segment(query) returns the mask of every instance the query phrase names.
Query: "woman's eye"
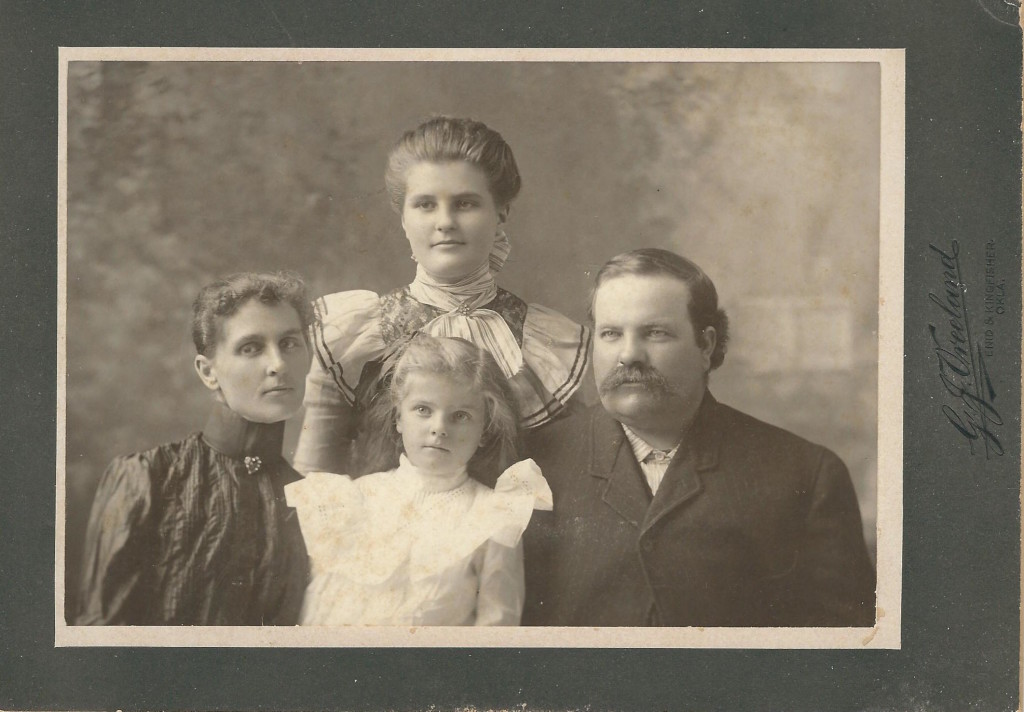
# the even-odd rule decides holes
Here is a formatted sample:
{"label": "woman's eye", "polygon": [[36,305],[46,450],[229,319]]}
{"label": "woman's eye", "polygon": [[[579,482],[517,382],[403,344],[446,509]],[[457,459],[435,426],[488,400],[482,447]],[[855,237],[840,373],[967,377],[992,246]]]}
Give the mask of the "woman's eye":
{"label": "woman's eye", "polygon": [[280,346],[284,349],[289,350],[297,348],[301,345],[299,339],[295,337],[288,337],[283,339]]}
{"label": "woman's eye", "polygon": [[604,329],[599,332],[599,335],[602,340],[612,340],[618,337],[619,332],[609,329]]}
{"label": "woman's eye", "polygon": [[457,422],[466,422],[471,420],[472,416],[468,412],[460,411],[453,414],[453,419]]}
{"label": "woman's eye", "polygon": [[414,203],[414,208],[423,210],[427,210],[432,209],[435,205],[434,201],[425,200],[421,200]]}
{"label": "woman's eye", "polygon": [[260,350],[260,346],[258,344],[249,342],[245,344],[240,347],[239,352],[240,354],[248,356],[258,354]]}
{"label": "woman's eye", "polygon": [[471,200],[459,200],[456,204],[456,208],[462,210],[467,210],[472,209],[476,207],[476,202]]}
{"label": "woman's eye", "polygon": [[430,415],[430,410],[427,406],[419,405],[414,407],[413,411],[417,414],[422,415]]}

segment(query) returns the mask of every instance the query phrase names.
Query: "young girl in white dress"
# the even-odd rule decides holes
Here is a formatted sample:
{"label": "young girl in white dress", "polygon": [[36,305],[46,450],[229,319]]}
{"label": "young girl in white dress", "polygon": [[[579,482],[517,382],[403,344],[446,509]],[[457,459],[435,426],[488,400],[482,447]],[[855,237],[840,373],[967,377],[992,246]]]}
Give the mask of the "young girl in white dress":
{"label": "young girl in white dress", "polygon": [[501,474],[493,491],[473,477],[494,480],[494,473],[516,461],[518,449],[517,408],[507,378],[486,350],[464,339],[420,335],[411,339],[395,363],[389,391],[382,393],[368,413],[368,456],[380,471],[359,478],[316,472],[286,488],[288,503],[296,508],[310,558],[312,577],[302,606],[301,625],[519,625],[524,597],[521,537],[535,508],[551,510],[551,491],[533,460],[518,461]]}

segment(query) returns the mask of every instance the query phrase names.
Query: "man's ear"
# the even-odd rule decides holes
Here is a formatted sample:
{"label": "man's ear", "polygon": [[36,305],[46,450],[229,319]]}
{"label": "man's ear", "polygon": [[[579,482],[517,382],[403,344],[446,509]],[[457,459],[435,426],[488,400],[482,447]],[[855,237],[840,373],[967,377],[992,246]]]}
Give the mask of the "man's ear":
{"label": "man's ear", "polygon": [[217,391],[220,389],[214,366],[212,360],[205,355],[199,354],[195,356],[194,367],[200,379],[207,388],[213,391]]}
{"label": "man's ear", "polygon": [[712,326],[707,326],[701,334],[700,345],[701,351],[704,361],[704,366],[705,370],[710,370],[711,358],[717,344],[717,334],[716,329]]}

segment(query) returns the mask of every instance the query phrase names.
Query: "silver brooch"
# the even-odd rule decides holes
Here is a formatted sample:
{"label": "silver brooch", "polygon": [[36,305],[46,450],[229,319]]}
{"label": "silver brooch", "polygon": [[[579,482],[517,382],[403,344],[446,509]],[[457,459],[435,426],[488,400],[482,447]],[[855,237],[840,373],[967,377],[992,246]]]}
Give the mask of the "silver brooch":
{"label": "silver brooch", "polygon": [[465,301],[456,310],[457,313],[463,316],[469,316],[474,310],[469,300]]}
{"label": "silver brooch", "polygon": [[262,461],[260,457],[256,456],[244,456],[243,462],[249,475],[256,473],[262,467]]}

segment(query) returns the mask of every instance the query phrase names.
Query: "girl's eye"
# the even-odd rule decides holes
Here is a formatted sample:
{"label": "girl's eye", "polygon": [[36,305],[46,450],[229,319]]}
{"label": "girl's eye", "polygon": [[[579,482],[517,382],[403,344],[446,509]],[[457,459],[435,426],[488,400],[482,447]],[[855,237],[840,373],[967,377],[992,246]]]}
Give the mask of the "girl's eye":
{"label": "girl's eye", "polygon": [[427,406],[423,405],[418,405],[413,407],[413,412],[419,415],[423,415],[425,416],[430,414],[430,410]]}
{"label": "girl's eye", "polygon": [[414,202],[413,206],[418,209],[425,210],[432,209],[435,205],[434,201],[426,200],[421,200]]}
{"label": "girl's eye", "polygon": [[288,350],[294,349],[300,347],[300,339],[296,337],[287,337],[281,341],[281,348]]}
{"label": "girl's eye", "polygon": [[249,356],[258,354],[260,350],[259,344],[252,342],[244,344],[239,348],[239,353],[243,355]]}
{"label": "girl's eye", "polygon": [[471,200],[459,200],[456,204],[456,208],[462,210],[466,210],[471,209],[476,207],[476,202]]}
{"label": "girl's eye", "polygon": [[466,422],[471,420],[472,416],[467,412],[463,411],[459,411],[453,414],[453,419],[457,422]]}

